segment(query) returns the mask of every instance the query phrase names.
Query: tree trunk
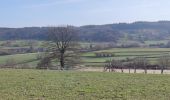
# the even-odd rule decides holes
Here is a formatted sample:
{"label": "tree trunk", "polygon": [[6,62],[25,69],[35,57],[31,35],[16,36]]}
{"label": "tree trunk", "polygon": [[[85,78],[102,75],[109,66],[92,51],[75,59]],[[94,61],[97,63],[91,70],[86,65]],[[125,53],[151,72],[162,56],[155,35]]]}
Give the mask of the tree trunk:
{"label": "tree trunk", "polygon": [[136,66],[134,66],[134,73],[136,73]]}
{"label": "tree trunk", "polygon": [[106,70],[106,66],[104,66],[104,71],[103,69],[104,73]]}
{"label": "tree trunk", "polygon": [[130,72],[130,66],[129,68],[129,74]]}
{"label": "tree trunk", "polygon": [[62,51],[60,58],[60,62],[61,70],[64,70],[65,64],[64,57],[64,53]]}
{"label": "tree trunk", "polygon": [[109,73],[111,71],[111,67],[109,67]]}
{"label": "tree trunk", "polygon": [[147,74],[147,68],[145,68],[145,72],[143,73]]}
{"label": "tree trunk", "polygon": [[163,66],[161,69],[161,74],[163,74],[164,68]]}
{"label": "tree trunk", "polygon": [[124,72],[122,67],[121,70],[122,74]]}

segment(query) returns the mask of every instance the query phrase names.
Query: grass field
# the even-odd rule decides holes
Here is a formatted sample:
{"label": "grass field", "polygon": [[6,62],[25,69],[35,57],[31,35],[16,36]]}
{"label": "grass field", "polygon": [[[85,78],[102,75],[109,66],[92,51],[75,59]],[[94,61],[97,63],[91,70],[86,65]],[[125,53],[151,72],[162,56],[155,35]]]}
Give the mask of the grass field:
{"label": "grass field", "polygon": [[0,56],[0,64],[4,64],[7,60],[12,59],[13,59],[18,63],[26,62],[27,61],[34,59],[36,59],[36,53],[29,53],[25,54],[20,54],[10,55],[4,56]]}
{"label": "grass field", "polygon": [[151,40],[153,41],[145,41],[145,44],[149,45],[152,44],[158,44],[163,43],[164,44],[168,43],[169,39],[167,40],[163,40],[155,41]]}
{"label": "grass field", "polygon": [[[140,56],[147,57],[149,61],[153,64],[155,64],[156,63],[158,58],[163,55],[169,55],[170,53],[170,49],[168,48],[115,48],[107,50],[102,50],[93,52],[83,53],[81,58],[83,63],[82,64],[92,67],[102,67],[105,63],[106,60],[115,59],[119,60],[128,58],[132,58]],[[16,63],[22,64],[23,63],[31,65],[33,67],[35,67],[36,66],[38,61],[34,61],[32,60],[36,60],[36,53],[29,53],[25,54],[19,54],[3,56],[0,56],[0,65],[3,64],[4,64],[8,61],[6,60],[14,59]],[[31,41],[27,40],[19,40],[15,41],[11,41],[11,45],[13,49],[15,46],[16,45],[20,46],[15,48],[23,47],[28,46],[29,46]],[[116,56],[112,57],[97,57],[95,56],[95,52],[109,52],[114,54]],[[165,43],[165,44],[169,41],[167,40],[164,40],[160,41],[145,41],[145,44],[150,44]],[[35,47],[40,47],[43,45],[43,41],[32,41]],[[88,46],[92,43],[84,42],[80,42],[81,46],[84,47],[90,47]],[[100,43],[96,42],[91,44],[95,45],[99,45],[101,44],[103,45],[108,43],[106,42],[104,42]],[[6,41],[0,41],[0,45],[2,44],[8,42]],[[0,46],[2,48],[12,48],[7,46],[3,47]],[[29,62],[29,61],[33,61],[34,62]],[[27,62],[29,63],[26,63]]]}
{"label": "grass field", "polygon": [[[97,67],[99,65],[103,65],[103,64],[106,60],[113,59],[120,59],[118,60],[129,58],[139,57],[140,56],[147,57],[149,61],[153,64],[157,62],[157,59],[161,56],[165,55],[169,55],[170,53],[170,49],[168,48],[112,48],[114,49],[104,50],[98,51],[85,53],[81,56],[83,56],[83,61],[84,61],[86,65],[93,66],[95,66],[95,63]],[[114,54],[116,56],[112,57],[95,57],[95,52],[109,52]],[[99,64],[96,64],[97,63]]]}
{"label": "grass field", "polygon": [[[82,55],[82,59],[83,63],[82,64],[92,67],[98,67],[103,66],[105,61],[107,60],[114,59],[121,59],[132,58],[140,56],[147,57],[150,62],[154,64],[155,63],[156,63],[158,58],[161,56],[165,55],[169,55],[170,53],[170,49],[168,48],[115,48],[107,50],[102,50],[93,52],[83,53]],[[15,61],[16,62],[21,64],[24,63],[29,62],[28,64],[33,65],[31,66],[35,67],[38,61],[31,62],[28,61],[36,60],[37,56],[37,54],[35,53],[28,53],[26,54],[19,54],[3,56],[0,56],[0,64],[2,64],[6,63],[7,60],[14,59]],[[114,54],[116,56],[112,57],[97,57],[95,56],[95,52],[109,52]]]}
{"label": "grass field", "polygon": [[3,100],[169,100],[170,96],[170,75],[159,75],[129,74],[110,73],[90,72],[77,72],[69,71],[61,72],[57,71],[23,70],[16,70],[0,69],[0,99]]}

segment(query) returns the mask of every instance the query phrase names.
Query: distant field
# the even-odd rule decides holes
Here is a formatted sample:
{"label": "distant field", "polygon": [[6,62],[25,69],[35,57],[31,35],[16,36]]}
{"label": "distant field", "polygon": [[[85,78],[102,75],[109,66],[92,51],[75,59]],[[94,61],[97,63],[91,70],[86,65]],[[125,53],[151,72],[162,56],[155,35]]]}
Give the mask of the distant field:
{"label": "distant field", "polygon": [[169,100],[170,96],[170,75],[159,75],[129,74],[110,73],[90,72],[78,72],[68,71],[62,72],[56,71],[22,70],[7,70],[0,69],[0,96],[1,100]]}
{"label": "distant field", "polygon": [[[113,57],[95,57],[95,52],[91,52],[85,53],[81,56],[83,56],[83,59],[85,63],[86,64],[90,66],[95,66],[95,63],[97,67],[98,65],[102,66],[106,60],[113,59],[121,59],[132,58],[141,56],[146,57],[148,58],[151,63],[156,63],[158,58],[161,56],[165,55],[169,55],[170,53],[170,49],[168,48],[114,48],[112,49],[107,50],[95,51],[98,52],[109,52],[115,54],[115,56]],[[97,63],[99,64],[96,64]]]}
{"label": "distant field", "polygon": [[6,63],[11,61],[17,64],[27,64],[31,67],[35,67],[36,66],[38,61],[37,60],[37,54],[35,53],[28,53],[26,54],[20,54],[10,55],[4,56],[0,56],[0,64],[2,65],[6,64]]}
{"label": "distant field", "polygon": [[145,41],[145,44],[149,44],[147,45],[152,44],[157,44],[164,43],[164,44],[168,43],[169,40],[161,40],[159,41]]}
{"label": "distant field", "polygon": [[36,59],[36,53],[29,53],[25,54],[20,54],[10,55],[4,56],[0,56],[0,63],[3,64],[6,60],[10,59],[14,59],[15,61],[19,63],[30,60],[35,59]]}
{"label": "distant field", "polygon": [[[132,58],[140,56],[147,57],[150,62],[154,64],[155,63],[156,63],[158,58],[161,56],[165,55],[169,55],[170,53],[170,49],[168,48],[113,48],[113,49],[97,51],[93,52],[84,53],[80,56],[82,56],[82,64],[92,67],[101,67],[103,66],[105,61],[107,60],[114,59],[121,59]],[[4,64],[9,60],[13,59],[16,62],[20,64],[24,63],[27,64],[28,64],[34,67],[36,66],[38,61],[36,61],[37,55],[36,53],[28,53],[26,54],[19,54],[3,56],[0,56],[0,64]],[[116,56],[112,57],[97,57],[95,56],[95,52],[109,52],[114,54]]]}
{"label": "distant field", "polygon": [[[101,67],[103,66],[105,61],[107,60],[114,59],[121,59],[132,58],[140,56],[147,57],[150,61],[152,64],[156,63],[158,58],[163,55],[167,55],[170,54],[170,49],[168,48],[114,48],[112,49],[107,50],[103,50],[92,52],[84,53],[80,56],[82,56],[82,64],[92,67]],[[36,66],[38,61],[33,61],[36,60],[36,53],[28,53],[26,54],[19,54],[3,56],[0,56],[0,64],[4,64],[9,60],[14,59],[16,63],[23,64],[28,64],[34,67]],[[14,48],[18,48],[23,47],[27,46],[26,47],[30,45],[30,41],[35,47],[39,47],[43,45],[43,41],[39,41],[23,40],[18,40],[16,41],[12,41],[10,42],[13,49]],[[95,52],[109,52],[114,54],[116,56],[112,57],[95,57]],[[160,41],[145,41],[145,44],[149,44],[166,43],[169,41],[167,40],[162,40]],[[80,42],[81,46],[84,47],[90,47],[88,46],[92,43],[86,42]],[[103,44],[101,45],[107,44],[107,42],[97,43],[99,42],[94,42],[93,45],[98,45]],[[0,44],[1,45],[7,42],[8,41],[0,41]],[[11,48],[11,47],[5,46],[2,47],[0,46],[1,48]],[[20,47],[15,47],[15,46],[19,46]]]}
{"label": "distant field", "polygon": [[6,47],[4,48],[9,47],[9,48],[12,47],[29,47],[30,45],[30,44],[37,47],[41,47],[43,45],[44,41],[32,40],[12,40],[10,41],[0,41],[0,47],[2,48]]}

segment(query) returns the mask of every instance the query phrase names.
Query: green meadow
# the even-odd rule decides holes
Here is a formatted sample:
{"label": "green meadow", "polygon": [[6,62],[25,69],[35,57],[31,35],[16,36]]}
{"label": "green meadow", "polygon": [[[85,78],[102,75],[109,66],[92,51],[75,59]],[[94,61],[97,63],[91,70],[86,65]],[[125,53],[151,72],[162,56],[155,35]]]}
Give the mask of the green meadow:
{"label": "green meadow", "polygon": [[[90,66],[90,65],[95,66],[94,62],[95,63],[98,63],[99,66],[99,64],[103,65],[106,60],[115,59],[119,60],[129,58],[133,58],[141,56],[144,57],[148,58],[149,61],[154,64],[155,63],[156,63],[158,58],[165,55],[169,55],[170,53],[170,49],[168,48],[114,48],[112,49],[107,50],[103,50],[92,52],[90,52],[82,54],[83,58],[83,61]],[[107,52],[112,53],[116,56],[112,57],[96,57],[95,54],[97,52]]]}
{"label": "green meadow", "polygon": [[34,70],[28,70],[0,69],[0,94],[1,100],[169,100],[170,96],[170,75],[154,75],[146,74],[148,75],[140,74],[129,74],[111,73],[89,72],[66,71],[56,71]]}
{"label": "green meadow", "polygon": [[[82,62],[82,64],[92,67],[99,67],[103,66],[106,60],[115,59],[119,60],[123,59],[139,57],[140,56],[148,58],[149,62],[153,64],[157,63],[158,58],[164,55],[169,55],[170,53],[170,49],[168,48],[112,48],[114,49],[104,50],[96,51],[84,53],[81,54]],[[37,53],[27,53],[25,54],[18,54],[12,55],[0,56],[0,64],[5,64],[8,60],[13,59],[16,63],[21,64],[29,64],[34,66],[32,67],[35,67],[38,61],[37,58]],[[114,54],[114,57],[96,57],[95,54],[97,52],[109,52]]]}

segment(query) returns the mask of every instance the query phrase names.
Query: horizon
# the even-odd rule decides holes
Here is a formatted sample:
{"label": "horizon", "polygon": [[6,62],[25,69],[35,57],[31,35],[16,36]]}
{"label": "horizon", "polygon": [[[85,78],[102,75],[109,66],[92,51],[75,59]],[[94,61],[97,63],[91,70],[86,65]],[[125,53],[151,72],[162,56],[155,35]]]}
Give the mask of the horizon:
{"label": "horizon", "polygon": [[1,1],[1,10],[0,8],[1,15],[0,19],[1,23],[0,22],[0,27],[28,27],[45,26],[56,25],[54,26],[63,25],[83,26],[86,25],[99,25],[117,23],[132,23],[138,21],[144,21],[153,22],[161,20],[170,20],[170,13],[167,13],[169,8],[170,1],[166,0],[140,0],[142,1],[130,0],[126,1],[122,0],[109,0],[102,2],[104,1],[98,0],[57,0],[59,1],[53,0],[19,0],[8,0],[4,1]]}
{"label": "horizon", "polygon": [[[162,22],[170,22],[170,20],[159,20],[157,21],[141,21],[127,22],[122,22],[112,23],[100,24],[90,24],[78,26],[74,25],[70,25],[76,27],[88,26],[93,25],[95,26],[96,25],[96,26],[100,25],[104,25],[117,24],[125,24],[123,23],[127,24],[131,24],[141,22],[151,23]],[[55,27],[59,26],[68,25],[70,24],[64,24],[60,25],[55,25],[41,26],[28,26],[24,27],[26,26],[20,27],[1,27],[0,25],[0,28],[25,28],[36,27],[40,27],[40,28],[44,27],[57,26]]]}

